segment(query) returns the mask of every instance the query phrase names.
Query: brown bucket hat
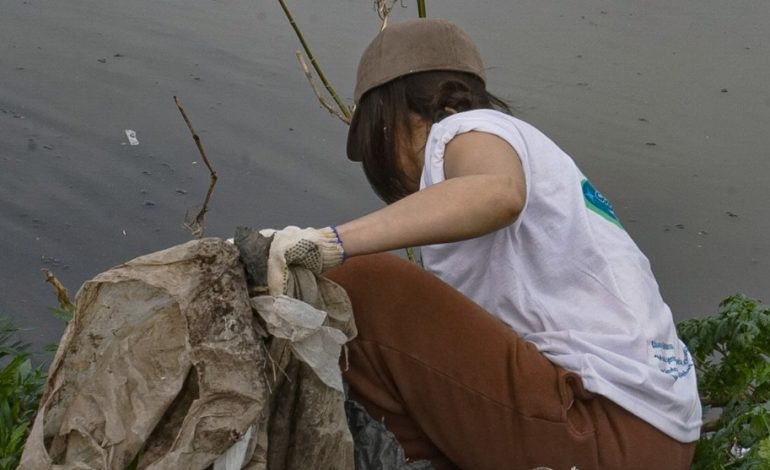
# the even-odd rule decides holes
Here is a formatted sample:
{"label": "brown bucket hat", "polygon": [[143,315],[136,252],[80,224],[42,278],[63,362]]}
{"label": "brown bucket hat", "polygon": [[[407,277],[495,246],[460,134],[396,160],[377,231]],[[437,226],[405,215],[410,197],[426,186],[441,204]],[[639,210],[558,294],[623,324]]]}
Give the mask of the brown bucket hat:
{"label": "brown bucket hat", "polygon": [[[441,70],[457,71],[472,73],[485,82],[485,75],[480,54],[476,46],[467,34],[452,22],[444,19],[428,18],[410,20],[388,26],[375,37],[365,50],[359,62],[354,93],[354,101],[357,105],[361,98],[367,91],[402,76],[414,73]],[[348,151],[348,159],[355,161],[361,161]],[[357,117],[355,112],[351,124],[352,129]]]}

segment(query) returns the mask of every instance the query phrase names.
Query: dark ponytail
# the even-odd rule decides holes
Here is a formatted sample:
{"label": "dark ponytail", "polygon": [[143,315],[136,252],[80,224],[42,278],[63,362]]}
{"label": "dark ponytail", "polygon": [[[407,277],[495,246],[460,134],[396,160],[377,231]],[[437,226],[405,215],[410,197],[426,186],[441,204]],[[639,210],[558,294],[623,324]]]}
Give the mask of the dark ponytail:
{"label": "dark ponytail", "polygon": [[474,96],[471,90],[466,83],[456,80],[450,80],[439,83],[438,92],[432,103],[433,113],[431,118],[432,122],[437,122],[451,114],[468,110],[473,109],[474,101]]}
{"label": "dark ponytail", "polygon": [[407,93],[407,103],[410,109],[431,123],[437,122],[454,113],[477,109],[495,109],[510,114],[510,109],[505,103],[487,92],[483,81],[475,75],[469,73],[446,71],[435,71],[408,75],[401,78],[404,82]]}

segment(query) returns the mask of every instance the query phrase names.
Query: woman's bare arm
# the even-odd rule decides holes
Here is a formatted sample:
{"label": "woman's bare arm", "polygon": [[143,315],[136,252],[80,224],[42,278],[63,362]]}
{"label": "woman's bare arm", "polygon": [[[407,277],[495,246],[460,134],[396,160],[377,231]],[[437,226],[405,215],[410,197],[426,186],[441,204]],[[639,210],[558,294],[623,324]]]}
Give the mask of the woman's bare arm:
{"label": "woman's bare arm", "polygon": [[348,256],[352,256],[387,251],[404,247],[457,241],[477,237],[499,229],[512,223],[523,208],[525,196],[525,180],[520,160],[514,149],[504,140],[491,134],[479,132],[470,132],[459,135],[450,141],[445,150],[444,165],[446,181],[417,192],[375,212],[341,225],[337,229]]}

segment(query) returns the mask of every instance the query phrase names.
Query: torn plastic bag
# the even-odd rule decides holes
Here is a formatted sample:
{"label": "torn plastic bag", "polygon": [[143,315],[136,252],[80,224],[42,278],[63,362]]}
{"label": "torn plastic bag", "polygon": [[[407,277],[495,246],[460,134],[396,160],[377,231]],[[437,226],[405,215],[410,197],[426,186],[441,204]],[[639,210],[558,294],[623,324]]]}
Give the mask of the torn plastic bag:
{"label": "torn plastic bag", "polygon": [[[346,419],[338,360],[342,343],[356,336],[350,303],[344,291],[332,282],[301,269],[291,269],[289,298],[258,297],[265,291],[266,262],[270,241],[247,229],[239,242],[240,255],[233,245],[218,239],[201,239],[135,259],[99,275],[84,284],[77,295],[75,316],[65,331],[51,367],[41,403],[19,469],[124,469],[134,462],[138,469],[347,469],[353,469],[353,440]],[[407,462],[391,434],[359,408],[350,424],[356,433],[355,466],[359,469],[373,468],[421,470],[429,467]]]}
{"label": "torn plastic bag", "polygon": [[[137,258],[99,275],[84,284],[77,295],[75,315],[64,334],[51,367],[42,400],[19,469],[124,469],[134,461],[139,469],[185,469],[230,468],[263,469],[353,469],[353,447],[344,412],[344,394],[322,382],[313,369],[296,357],[290,340],[266,335],[266,324],[252,312],[244,270],[237,248],[219,239],[201,239]],[[318,311],[324,311],[324,300],[347,311],[347,331],[354,331],[348,298],[336,284],[327,292],[325,283],[315,284],[315,278],[299,275],[308,284],[300,286]],[[335,322],[345,324],[344,312],[336,311],[322,320],[324,329]]]}
{"label": "torn plastic bag", "polygon": [[20,469],[125,469],[138,455],[139,469],[206,468],[238,439],[263,413],[268,397],[263,369],[267,359],[252,326],[252,316],[243,271],[235,248],[218,239],[202,239],[134,259],[86,282],[77,294],[75,315],[66,329],[50,369],[43,397],[21,460]]}

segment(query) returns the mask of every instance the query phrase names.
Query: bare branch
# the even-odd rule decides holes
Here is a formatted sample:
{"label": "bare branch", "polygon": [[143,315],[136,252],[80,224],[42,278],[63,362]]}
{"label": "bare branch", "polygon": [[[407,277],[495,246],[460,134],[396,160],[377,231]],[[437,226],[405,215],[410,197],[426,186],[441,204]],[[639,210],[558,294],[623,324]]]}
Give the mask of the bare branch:
{"label": "bare branch", "polygon": [[218,178],[216,171],[213,168],[205,152],[200,138],[194,129],[181,103],[175,95],[173,99],[181,114],[183,119],[191,133],[194,141],[202,158],[210,173],[210,181],[207,193],[204,199],[201,209],[194,219],[192,223],[185,223],[185,225],[191,232],[195,238],[199,239],[203,236],[204,228],[204,218],[207,211],[209,202]]}
{"label": "bare branch", "polygon": [[296,34],[318,77],[337,105],[340,111],[349,121],[352,115],[349,108],[339,97],[328,81],[320,66],[316,60],[294,18],[287,6],[284,0],[278,0],[285,14]]}
{"label": "bare branch", "polygon": [[70,300],[67,289],[63,285],[50,270],[46,269],[40,270],[45,274],[46,278],[45,280],[52,285],[61,309],[70,313],[74,311],[74,306]]}
{"label": "bare branch", "polygon": [[378,15],[382,21],[380,31],[384,30],[387,27],[388,23],[389,16],[397,0],[375,0],[374,3],[375,10],[377,11]]}
{"label": "bare branch", "polygon": [[323,97],[321,92],[312,76],[301,52],[302,51],[296,51],[296,57],[313,91],[320,103],[325,109],[348,125],[350,124],[350,119],[343,114]]}

